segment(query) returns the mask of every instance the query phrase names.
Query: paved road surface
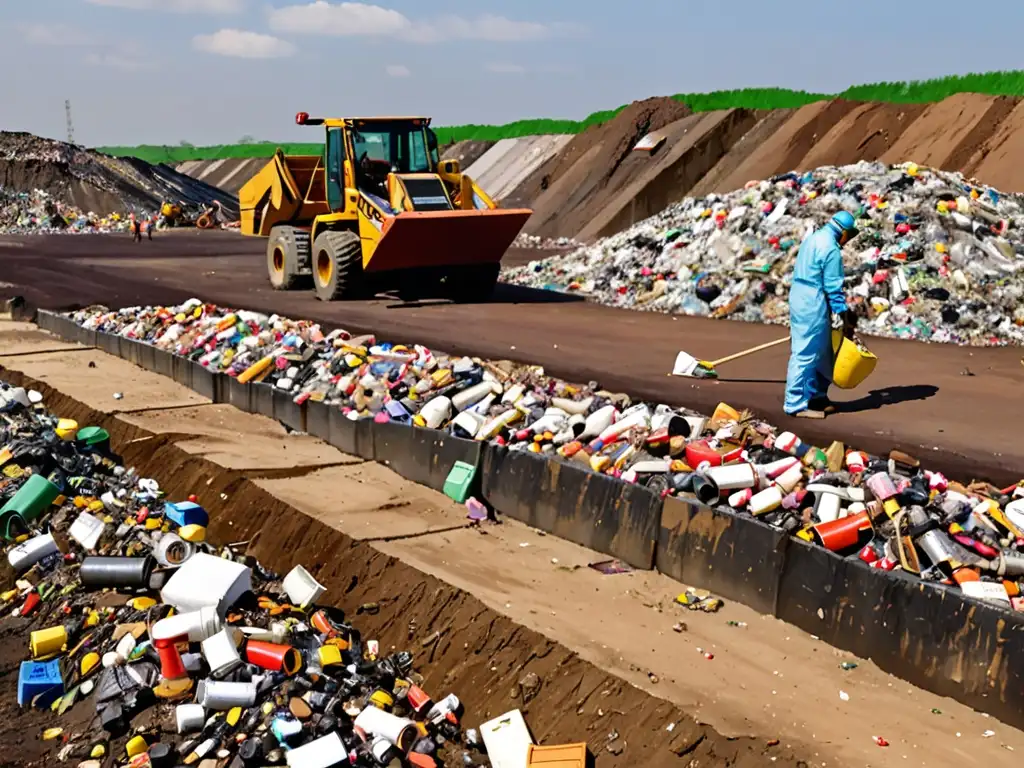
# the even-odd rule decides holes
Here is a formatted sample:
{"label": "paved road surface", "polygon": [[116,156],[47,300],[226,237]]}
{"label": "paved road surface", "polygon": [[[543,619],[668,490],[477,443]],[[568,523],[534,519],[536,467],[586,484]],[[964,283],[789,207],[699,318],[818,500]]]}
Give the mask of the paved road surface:
{"label": "paved road surface", "polygon": [[974,349],[876,339],[870,345],[881,359],[876,373],[860,391],[834,394],[846,400],[843,412],[823,422],[792,421],[781,414],[787,352],[783,346],[721,369],[730,381],[701,382],[667,376],[679,348],[708,360],[786,335],[784,328],[616,310],[541,291],[501,285],[492,303],[453,305],[439,300],[407,304],[387,298],[351,303],[321,303],[308,292],[282,293],[271,290],[265,276],[263,244],[233,234],[182,232],[134,245],[128,236],[0,237],[0,295],[21,295],[37,306],[58,309],[100,301],[112,306],[179,301],[194,295],[207,301],[315,319],[356,331],[374,331],[384,338],[415,341],[449,351],[540,363],[551,373],[578,381],[599,380],[604,387],[709,412],[720,401],[751,409],[821,445],[835,438],[876,453],[899,447],[919,455],[928,466],[958,478],[983,477],[1004,486],[1024,476],[1024,421],[1020,414],[1023,349]]}

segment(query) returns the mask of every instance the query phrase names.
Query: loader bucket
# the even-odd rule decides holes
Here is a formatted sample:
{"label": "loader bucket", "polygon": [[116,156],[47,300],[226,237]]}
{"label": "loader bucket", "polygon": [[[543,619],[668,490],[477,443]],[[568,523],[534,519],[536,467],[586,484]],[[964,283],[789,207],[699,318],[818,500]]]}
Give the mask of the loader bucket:
{"label": "loader bucket", "polygon": [[368,272],[413,268],[459,266],[499,262],[533,212],[525,209],[464,210],[429,212],[405,212],[393,217],[385,217],[377,246],[364,262],[364,270]]}

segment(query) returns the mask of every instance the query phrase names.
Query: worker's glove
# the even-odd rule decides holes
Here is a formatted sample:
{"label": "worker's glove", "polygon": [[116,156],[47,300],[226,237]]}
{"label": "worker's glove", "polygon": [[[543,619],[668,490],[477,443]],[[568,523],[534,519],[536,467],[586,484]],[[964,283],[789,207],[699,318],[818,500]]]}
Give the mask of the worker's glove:
{"label": "worker's glove", "polygon": [[850,311],[846,311],[841,313],[832,313],[831,318],[831,326],[833,330],[841,330],[846,338],[853,338],[856,329],[857,321],[856,315]]}

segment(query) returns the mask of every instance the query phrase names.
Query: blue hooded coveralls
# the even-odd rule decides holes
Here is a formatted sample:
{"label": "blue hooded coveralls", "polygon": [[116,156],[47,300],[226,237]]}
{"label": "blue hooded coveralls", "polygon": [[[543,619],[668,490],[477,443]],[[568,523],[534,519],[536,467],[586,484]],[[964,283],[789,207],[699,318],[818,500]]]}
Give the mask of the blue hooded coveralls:
{"label": "blue hooded coveralls", "polygon": [[833,376],[834,356],[831,335],[831,314],[845,312],[847,308],[843,289],[844,273],[841,249],[839,241],[842,231],[837,223],[832,221],[809,236],[802,244],[798,253],[790,293],[791,358],[789,362],[784,407],[786,413],[792,415],[808,409],[812,400],[825,398]]}

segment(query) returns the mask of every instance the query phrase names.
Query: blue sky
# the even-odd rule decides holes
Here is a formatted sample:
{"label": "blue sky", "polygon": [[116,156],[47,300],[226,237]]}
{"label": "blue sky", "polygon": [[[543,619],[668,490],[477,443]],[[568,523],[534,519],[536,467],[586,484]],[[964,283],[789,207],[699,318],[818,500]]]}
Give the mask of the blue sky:
{"label": "blue sky", "polygon": [[962,17],[960,5],[944,0],[860,1],[733,0],[725,3],[666,0],[626,3],[616,0],[430,0],[380,0],[379,4],[303,0],[3,0],[0,13],[0,128],[64,137],[64,98],[72,99],[77,142],[86,144],[199,143],[233,142],[248,134],[266,140],[320,140],[318,131],[293,126],[295,111],[317,114],[429,114],[439,124],[504,122],[526,117],[578,117],[646,96],[762,85],[835,92],[853,83],[1024,67],[1017,36],[1024,22],[1024,2],[988,0],[980,18]]}

